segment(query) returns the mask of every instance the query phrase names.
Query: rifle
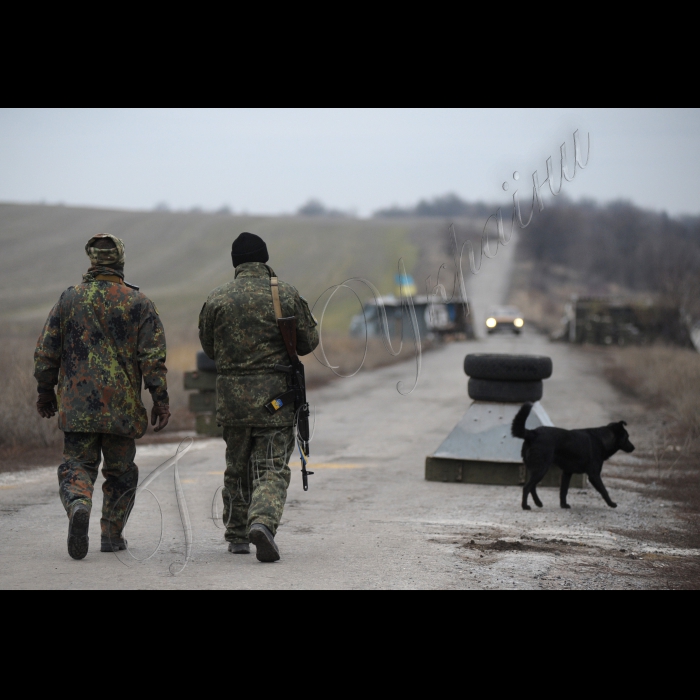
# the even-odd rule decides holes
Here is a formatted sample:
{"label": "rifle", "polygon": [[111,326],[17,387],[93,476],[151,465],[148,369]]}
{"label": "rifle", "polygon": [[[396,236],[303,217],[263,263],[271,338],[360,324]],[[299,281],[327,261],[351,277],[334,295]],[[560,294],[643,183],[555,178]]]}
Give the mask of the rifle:
{"label": "rifle", "polygon": [[304,367],[296,352],[296,317],[283,317],[279,297],[278,281],[276,277],[271,277],[271,289],[277,322],[292,366],[275,365],[275,370],[287,373],[289,390],[270,400],[265,406],[266,410],[272,415],[290,400],[294,401],[297,431],[297,438],[301,455],[301,468],[304,491],[308,491],[308,476],[314,474],[306,469],[309,452],[309,409],[306,394]]}

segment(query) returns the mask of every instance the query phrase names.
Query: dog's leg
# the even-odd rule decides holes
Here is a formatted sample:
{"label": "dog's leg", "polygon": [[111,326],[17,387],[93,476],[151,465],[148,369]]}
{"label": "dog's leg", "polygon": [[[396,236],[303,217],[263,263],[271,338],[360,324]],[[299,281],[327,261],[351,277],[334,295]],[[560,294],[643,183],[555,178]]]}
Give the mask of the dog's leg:
{"label": "dog's leg", "polygon": [[609,507],[614,508],[618,507],[616,503],[612,501],[601,479],[600,474],[593,474],[589,473],[588,475],[590,481],[593,485],[595,489],[599,492]]}
{"label": "dog's leg", "polygon": [[532,496],[534,502],[537,507],[541,508],[543,505],[539,497],[538,496],[536,489],[536,485],[533,485],[530,492]]}
{"label": "dog's leg", "polygon": [[542,503],[536,495],[536,485],[540,482],[547,472],[547,467],[543,470],[541,469],[536,472],[528,469],[528,478],[523,489],[522,508],[525,510],[531,510],[530,506],[527,504],[528,494],[533,493],[533,499],[538,507],[542,507]]}
{"label": "dog's leg", "polygon": [[526,483],[523,487],[522,504],[522,509],[525,510],[531,510],[531,509],[527,502],[529,493],[532,486],[533,477],[531,472],[528,470]]}
{"label": "dog's leg", "polygon": [[564,509],[568,509],[571,507],[567,503],[567,496],[571,478],[572,474],[563,470],[562,474],[560,488],[560,507]]}

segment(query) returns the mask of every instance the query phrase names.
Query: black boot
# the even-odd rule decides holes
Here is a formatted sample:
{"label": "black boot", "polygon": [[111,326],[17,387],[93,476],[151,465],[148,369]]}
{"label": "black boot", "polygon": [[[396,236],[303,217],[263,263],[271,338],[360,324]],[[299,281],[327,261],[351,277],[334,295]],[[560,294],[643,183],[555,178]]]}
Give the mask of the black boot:
{"label": "black boot", "polygon": [[250,547],[248,543],[229,543],[228,550],[230,553],[239,554],[250,554]]}
{"label": "black boot", "polygon": [[262,562],[273,562],[280,559],[280,553],[273,536],[269,529],[264,525],[260,523],[254,523],[250,529],[249,537],[251,541],[256,547],[256,555],[258,560]]}
{"label": "black boot", "polygon": [[101,536],[101,552],[114,552],[124,550],[127,548],[127,540],[119,536],[109,537]]}
{"label": "black boot", "polygon": [[82,559],[87,555],[89,546],[89,540],[88,536],[90,511],[86,505],[81,502],[72,507],[70,515],[67,545],[69,555],[76,560]]}

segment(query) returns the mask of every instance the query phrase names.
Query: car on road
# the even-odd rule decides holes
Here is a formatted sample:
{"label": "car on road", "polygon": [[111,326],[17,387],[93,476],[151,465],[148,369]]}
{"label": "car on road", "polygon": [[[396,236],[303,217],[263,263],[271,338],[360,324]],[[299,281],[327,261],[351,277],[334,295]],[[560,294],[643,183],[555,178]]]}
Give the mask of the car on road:
{"label": "car on road", "polygon": [[524,326],[524,321],[521,313],[516,307],[508,306],[503,307],[495,307],[487,316],[485,323],[489,334],[499,331],[509,331],[519,335]]}

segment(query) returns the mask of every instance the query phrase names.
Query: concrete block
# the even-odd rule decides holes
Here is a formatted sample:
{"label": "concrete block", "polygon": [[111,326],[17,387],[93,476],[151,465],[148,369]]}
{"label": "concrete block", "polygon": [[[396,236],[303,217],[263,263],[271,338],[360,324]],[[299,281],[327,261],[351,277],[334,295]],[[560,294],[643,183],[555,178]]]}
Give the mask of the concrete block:
{"label": "concrete block", "polygon": [[[452,482],[511,485],[521,485],[525,483],[525,468],[521,458],[522,439],[511,437],[511,423],[521,406],[517,404],[497,403],[474,401],[462,418],[434,453],[426,458],[425,480]],[[541,426],[554,426],[540,402],[535,402],[526,422],[526,428],[531,430]],[[547,487],[560,487],[561,469],[554,467],[538,486]],[[570,487],[582,488],[588,483],[585,475],[573,475]]]}
{"label": "concrete block", "polygon": [[[464,460],[427,456],[425,464],[425,479],[431,481],[505,485],[523,485],[525,481],[525,468],[523,463],[492,462],[488,461]],[[559,488],[561,479],[561,470],[556,467],[551,469],[537,487],[554,487]],[[585,475],[573,475],[570,485],[571,488],[584,488],[588,484]]]}

